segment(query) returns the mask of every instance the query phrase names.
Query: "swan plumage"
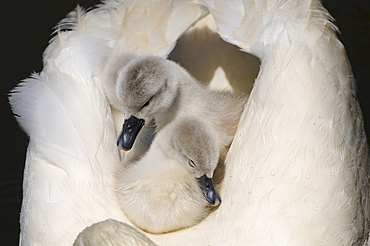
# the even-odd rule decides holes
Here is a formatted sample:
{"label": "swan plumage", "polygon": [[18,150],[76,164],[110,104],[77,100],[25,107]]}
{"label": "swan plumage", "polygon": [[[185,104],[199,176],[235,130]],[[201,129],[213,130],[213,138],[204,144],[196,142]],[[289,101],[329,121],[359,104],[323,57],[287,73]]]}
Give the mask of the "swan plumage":
{"label": "swan plumage", "polygon": [[181,229],[192,226],[198,223],[220,204],[221,199],[214,187],[212,179],[214,171],[217,167],[220,149],[217,135],[207,123],[201,120],[188,117],[180,118],[165,127],[159,132],[149,150],[140,160],[126,165],[119,173],[117,179],[117,196],[122,209],[135,225],[146,231],[153,233],[164,233]]}
{"label": "swan plumage", "polygon": [[[107,0],[101,6],[89,11],[75,10],[64,23],[44,54],[44,70],[25,81],[12,93],[11,103],[21,125],[30,137],[25,167],[20,239],[23,244],[42,245],[71,245],[78,233],[91,224],[111,218],[127,223],[131,223],[120,210],[112,193],[114,180],[112,176],[121,166],[119,154],[116,146],[117,126],[121,127],[123,115],[111,110],[101,87],[101,72],[113,54],[130,51],[146,55],[167,56],[186,29],[208,14],[215,19],[218,33],[223,39],[256,56],[261,60],[261,66],[226,159],[225,177],[220,191],[222,206],[194,227],[161,235],[146,235],[159,245],[363,245],[369,236],[370,200],[368,147],[361,112],[356,96],[355,82],[343,46],[336,36],[330,16],[318,0],[292,0],[278,1],[254,0],[229,2],[218,0],[186,1],[133,1]],[[197,42],[196,37],[188,43]]]}

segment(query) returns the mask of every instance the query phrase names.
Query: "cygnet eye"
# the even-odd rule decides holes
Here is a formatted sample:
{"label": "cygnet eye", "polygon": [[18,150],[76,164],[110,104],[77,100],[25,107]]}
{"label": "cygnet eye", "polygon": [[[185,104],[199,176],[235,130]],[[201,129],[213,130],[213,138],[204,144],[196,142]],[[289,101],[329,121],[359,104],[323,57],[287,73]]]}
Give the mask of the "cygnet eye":
{"label": "cygnet eye", "polygon": [[195,168],[196,166],[196,164],[191,160],[189,160],[188,163],[190,166],[190,167]]}
{"label": "cygnet eye", "polygon": [[146,101],[141,108],[142,109],[149,105],[150,99]]}

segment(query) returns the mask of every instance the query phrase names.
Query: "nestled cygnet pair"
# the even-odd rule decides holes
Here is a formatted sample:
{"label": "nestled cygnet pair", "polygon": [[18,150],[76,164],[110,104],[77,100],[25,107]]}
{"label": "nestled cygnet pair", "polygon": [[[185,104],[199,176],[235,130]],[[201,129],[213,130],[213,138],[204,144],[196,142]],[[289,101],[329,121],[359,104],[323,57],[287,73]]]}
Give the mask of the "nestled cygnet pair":
{"label": "nestled cygnet pair", "polygon": [[[122,130],[117,143],[119,147],[125,150],[131,150],[136,138],[142,127],[154,119],[157,127],[157,133],[165,126],[181,115],[191,115],[206,120],[215,130],[220,139],[221,149],[221,160],[225,156],[234,137],[241,114],[243,110],[246,98],[227,91],[211,90],[197,82],[187,71],[177,64],[162,57],[150,56],[141,56],[129,53],[123,53],[115,60],[111,70],[111,74],[106,82],[105,89],[108,98],[112,105],[117,108],[123,110],[125,119]],[[110,83],[116,83],[113,87]]]}
{"label": "nestled cygnet pair", "polygon": [[220,204],[221,199],[214,187],[212,179],[214,171],[218,163],[220,146],[217,135],[206,122],[192,117],[181,117],[165,127],[158,133],[149,150],[139,161],[127,164],[119,173],[117,179],[117,194],[121,208],[136,226],[148,232],[155,233],[163,233],[173,231],[192,226],[198,223]]}

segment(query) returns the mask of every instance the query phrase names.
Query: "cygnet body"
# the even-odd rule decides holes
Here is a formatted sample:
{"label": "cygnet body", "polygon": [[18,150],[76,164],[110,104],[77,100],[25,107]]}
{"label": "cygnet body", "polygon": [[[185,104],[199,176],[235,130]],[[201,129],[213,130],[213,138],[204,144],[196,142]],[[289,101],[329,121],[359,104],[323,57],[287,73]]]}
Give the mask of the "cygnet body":
{"label": "cygnet body", "polygon": [[221,146],[221,159],[226,154],[235,134],[239,120],[245,104],[246,98],[229,91],[212,90],[201,84],[197,81],[183,68],[177,64],[162,57],[150,56],[139,56],[132,54],[121,54],[122,68],[117,73],[116,86],[112,87],[116,89],[116,93],[115,105],[120,104],[125,115],[125,122],[122,129],[122,132],[118,140],[118,146],[126,150],[130,149],[135,141],[136,136],[140,131],[143,125],[150,122],[154,119],[157,126],[157,131],[159,131],[165,126],[181,115],[191,115],[208,121],[215,130],[219,137]]}
{"label": "cygnet body", "polygon": [[219,156],[219,144],[217,135],[207,123],[195,118],[179,118],[161,131],[154,140],[149,150],[139,161],[127,164],[117,176],[117,194],[121,208],[136,226],[148,232],[155,233],[163,233],[177,230],[195,225],[207,216],[214,208],[220,204],[221,200],[213,185],[212,179],[213,173],[217,165]]}

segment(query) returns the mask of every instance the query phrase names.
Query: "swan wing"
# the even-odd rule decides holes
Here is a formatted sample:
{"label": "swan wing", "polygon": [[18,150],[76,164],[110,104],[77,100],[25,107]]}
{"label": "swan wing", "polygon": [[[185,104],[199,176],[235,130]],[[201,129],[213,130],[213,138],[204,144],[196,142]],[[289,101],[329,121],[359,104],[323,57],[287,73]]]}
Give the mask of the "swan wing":
{"label": "swan wing", "polygon": [[244,51],[257,55],[261,60],[261,67],[243,114],[226,162],[226,171],[221,193],[223,200],[221,207],[194,228],[180,231],[176,237],[152,237],[157,244],[175,243],[182,237],[182,245],[191,245],[195,242],[206,242],[210,244],[260,245],[336,245],[363,244],[369,235],[369,222],[370,201],[368,144],[365,135],[361,111],[355,95],[356,90],[352,73],[343,46],[335,35],[336,29],[330,21],[331,17],[318,1],[234,1],[228,4],[224,1],[202,1],[216,21],[220,36],[226,41],[239,46]]}
{"label": "swan wing", "polygon": [[[101,72],[113,52],[128,50],[143,53],[154,53],[158,55],[166,55],[173,47],[179,35],[194,22],[206,14],[205,10],[192,4],[179,1],[170,2],[164,1],[147,5],[140,1],[106,1],[97,8],[90,11],[78,7],[73,11],[58,25],[55,36],[51,41],[44,54],[44,67],[41,73],[33,75],[22,82],[11,92],[10,103],[20,125],[30,137],[24,177],[24,191],[21,215],[21,229],[20,240],[22,244],[55,245],[71,245],[79,232],[93,223],[109,218],[126,221],[124,214],[119,210],[115,200],[113,184],[115,170],[121,167],[112,112],[101,87]],[[185,9],[175,16],[170,14],[180,9]],[[174,21],[178,15],[183,17],[180,22]],[[167,26],[172,30],[168,32]]]}
{"label": "swan wing", "polygon": [[[60,53],[54,57],[47,60],[43,71],[23,81],[13,92],[10,101],[20,124],[30,137],[24,179],[24,193],[21,217],[21,242],[28,243],[58,245],[72,244],[75,234],[91,223],[108,217],[117,217],[122,219],[114,203],[106,204],[105,200],[113,200],[112,176],[119,163],[119,156],[114,141],[108,141],[115,138],[111,114],[107,102],[92,75],[94,64],[89,61],[99,61],[99,46],[105,47],[85,37],[71,37],[58,37]],[[91,54],[91,50],[95,50],[95,57]]]}

